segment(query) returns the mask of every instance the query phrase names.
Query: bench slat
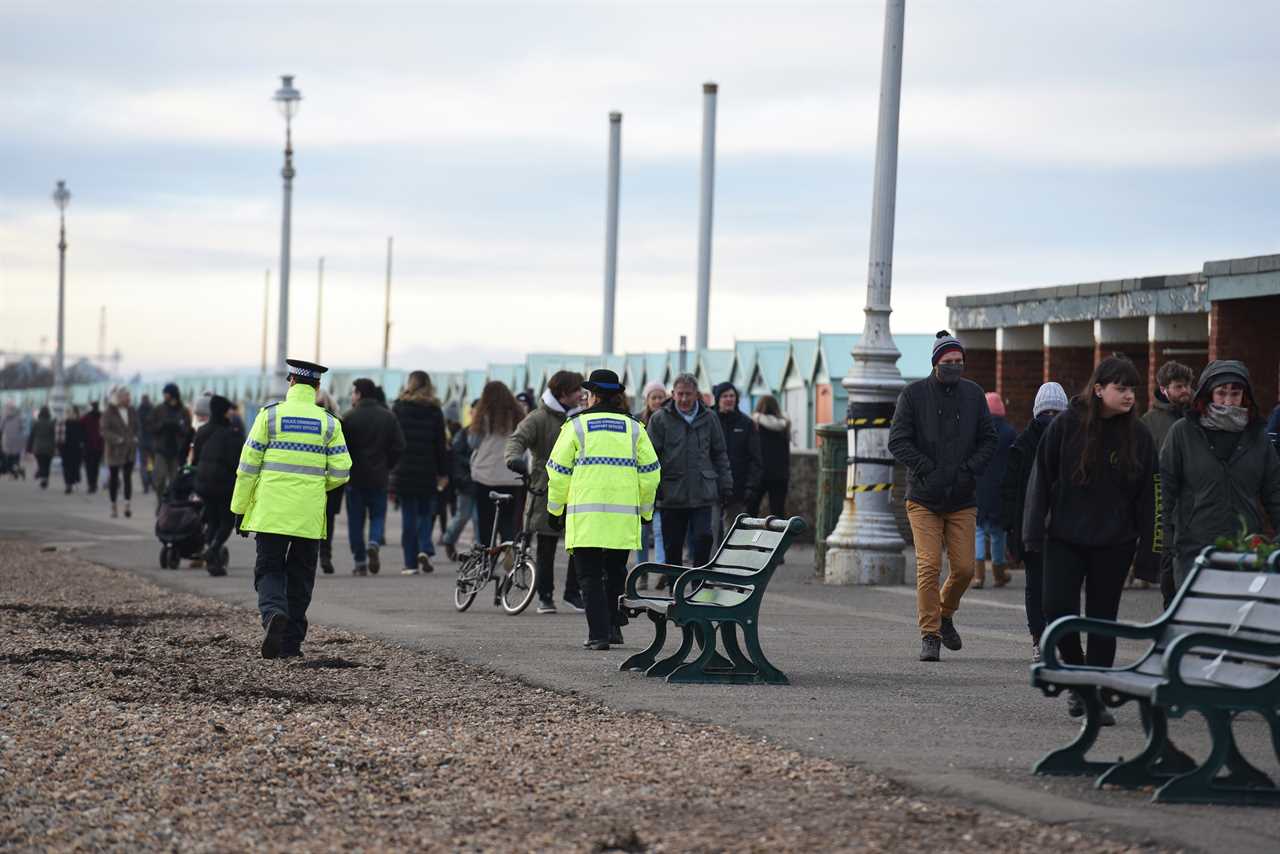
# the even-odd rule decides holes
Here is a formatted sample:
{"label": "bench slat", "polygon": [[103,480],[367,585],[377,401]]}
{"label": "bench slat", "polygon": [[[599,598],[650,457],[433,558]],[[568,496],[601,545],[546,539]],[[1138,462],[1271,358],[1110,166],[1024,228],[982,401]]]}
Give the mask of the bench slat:
{"label": "bench slat", "polygon": [[731,549],[725,548],[717,557],[712,567],[714,569],[752,570],[751,574],[766,567],[770,561],[771,553],[758,551],[750,549]]}
{"label": "bench slat", "polygon": [[1238,597],[1248,599],[1257,599],[1272,602],[1280,602],[1280,575],[1268,573],[1255,573],[1234,571],[1202,569],[1197,575],[1189,592],[1193,595],[1206,595]]}
{"label": "bench slat", "polygon": [[762,549],[774,549],[780,541],[783,535],[781,532],[745,529],[733,529],[727,539],[727,545],[732,546],[749,546]]}
{"label": "bench slat", "polygon": [[[1181,661],[1181,673],[1184,680],[1191,683],[1208,683],[1237,688],[1248,689],[1264,684],[1276,676],[1278,668],[1262,663],[1251,663],[1224,657],[1220,661],[1217,655],[1187,655]],[[1137,669],[1139,673],[1156,676],[1164,676],[1162,656],[1153,656],[1143,661]]]}
{"label": "bench slat", "polygon": [[1237,631],[1245,629],[1272,636],[1280,635],[1280,605],[1244,598],[1223,598],[1187,597],[1182,600],[1171,621],[1172,625],[1188,623],[1217,627],[1226,630],[1236,627]]}

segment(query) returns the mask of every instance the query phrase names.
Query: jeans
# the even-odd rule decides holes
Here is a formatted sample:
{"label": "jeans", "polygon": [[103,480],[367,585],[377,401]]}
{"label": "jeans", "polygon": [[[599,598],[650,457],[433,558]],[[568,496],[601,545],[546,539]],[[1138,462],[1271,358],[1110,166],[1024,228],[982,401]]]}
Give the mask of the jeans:
{"label": "jeans", "polygon": [[256,556],[254,572],[254,585],[258,595],[258,605],[264,629],[274,614],[284,614],[289,620],[281,650],[287,653],[299,651],[307,631],[306,612],[310,603],[314,586],[319,541],[268,533],[257,533],[256,538]]}
{"label": "jeans", "polygon": [[[537,591],[540,600],[547,601],[554,601],[554,560],[558,542],[560,538],[558,534],[537,533],[536,538]],[[564,597],[570,599],[580,595],[578,578],[576,571],[576,560],[574,554],[570,553],[565,582]]]}
{"label": "jeans", "polygon": [[652,543],[654,561],[660,563],[665,562],[665,552],[661,521],[661,511],[655,511],[653,517],[652,524],[641,527],[641,547],[637,552],[638,562],[649,562],[649,548]]}
{"label": "jeans", "polygon": [[[906,507],[915,545],[917,562],[917,604],[919,628],[922,636],[939,634],[942,618],[951,618],[958,608],[961,598],[971,582],[975,569],[976,507],[939,515],[913,501],[906,501]],[[949,559],[950,569],[946,583],[939,587],[944,546]]]}
{"label": "jeans", "polygon": [[[474,488],[479,518],[476,533],[478,541],[485,546],[492,545],[489,541],[492,533],[495,514],[498,520],[498,532],[499,542],[511,541],[515,535],[517,518],[521,518],[523,514],[519,514],[525,489],[518,486],[491,486],[475,483]],[[490,491],[513,496],[513,500],[503,503],[499,512],[497,503],[488,497]]]}
{"label": "jeans", "polygon": [[692,566],[702,566],[709,563],[712,543],[711,528],[713,507],[709,505],[695,508],[662,508],[661,513],[662,535],[664,542],[664,562],[673,565],[684,565],[684,550],[687,538]]}
{"label": "jeans", "polygon": [[369,521],[369,542],[380,545],[385,542],[385,521],[387,509],[388,494],[386,488],[368,487],[353,487],[348,484],[346,488],[349,541],[355,564],[359,566],[367,564],[367,553],[365,537],[365,522],[367,513]]}
{"label": "jeans", "polygon": [[612,629],[626,624],[627,619],[618,606],[618,601],[623,592],[629,550],[578,547],[573,552],[588,624],[588,639],[592,641],[608,641]]}
{"label": "jeans", "polygon": [[[1044,554],[1043,585],[1043,608],[1045,622],[1052,622],[1061,616],[1079,615],[1081,588],[1085,588],[1085,616],[1113,621],[1117,618],[1121,595],[1135,551],[1135,544],[1095,548],[1076,546],[1048,538]],[[1108,668],[1114,665],[1116,650],[1116,638],[1091,634],[1086,655],[1082,653],[1079,633],[1066,633],[1057,644],[1062,663]]]}
{"label": "jeans", "polygon": [[989,559],[994,565],[1003,566],[1008,563],[1007,552],[1007,533],[999,521],[985,520],[975,528],[975,556],[977,561],[981,562]]}
{"label": "jeans", "polygon": [[1046,625],[1043,606],[1043,574],[1044,562],[1042,553],[1027,551],[1024,555],[1024,562],[1026,579],[1025,596],[1025,608],[1028,628],[1034,643],[1039,644]]}
{"label": "jeans", "polygon": [[478,511],[471,491],[463,491],[457,495],[457,511],[448,526],[443,539],[444,544],[455,545],[467,523],[471,521],[474,535],[478,538],[479,520]]}
{"label": "jeans", "polygon": [[417,557],[420,552],[433,557],[435,553],[432,536],[438,495],[433,494],[425,496],[400,496],[402,524],[401,536],[405,568],[413,569],[418,567]]}
{"label": "jeans", "polygon": [[125,502],[130,501],[132,492],[132,478],[133,462],[130,461],[121,466],[109,466],[108,488],[110,500],[113,504],[116,503],[121,483],[121,475],[123,475],[123,491]]}

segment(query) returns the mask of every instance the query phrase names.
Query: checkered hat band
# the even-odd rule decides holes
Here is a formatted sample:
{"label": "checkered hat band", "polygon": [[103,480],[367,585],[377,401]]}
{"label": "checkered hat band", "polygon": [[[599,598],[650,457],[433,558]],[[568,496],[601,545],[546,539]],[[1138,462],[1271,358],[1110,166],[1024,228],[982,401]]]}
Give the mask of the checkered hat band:
{"label": "checkered hat band", "polygon": [[320,373],[309,369],[293,366],[289,366],[289,372],[290,374],[306,378],[320,378]]}

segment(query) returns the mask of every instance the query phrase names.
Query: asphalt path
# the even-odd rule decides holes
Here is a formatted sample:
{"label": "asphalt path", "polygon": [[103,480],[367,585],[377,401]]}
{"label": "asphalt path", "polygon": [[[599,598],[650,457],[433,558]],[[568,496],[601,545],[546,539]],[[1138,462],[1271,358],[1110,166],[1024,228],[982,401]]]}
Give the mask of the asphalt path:
{"label": "asphalt path", "polygon": [[[796,547],[768,590],[761,616],[761,642],[769,658],[791,678],[791,686],[679,686],[616,670],[621,660],[649,643],[648,621],[631,623],[624,647],[601,653],[584,652],[585,618],[561,603],[558,614],[506,616],[483,593],[467,613],[456,612],[451,601],[455,567],[440,555],[431,576],[399,575],[399,516],[392,512],[380,576],[352,577],[344,516],[338,517],[336,575],[319,575],[309,618],[420,649],[436,650],[543,686],[582,693],[621,710],[644,710],[721,724],[823,757],[865,765],[924,792],[964,802],[993,804],[1045,821],[1111,831],[1134,842],[1157,841],[1205,851],[1280,851],[1280,812],[1269,809],[1154,805],[1144,793],[1093,790],[1092,780],[1036,778],[1029,769],[1046,752],[1071,741],[1078,725],[1067,717],[1064,700],[1046,698],[1028,685],[1030,640],[1025,623],[1021,574],[1008,588],[968,592],[956,619],[965,647],[937,664],[919,663],[913,589],[824,586],[813,574],[812,548]],[[214,579],[201,569],[161,570],[153,530],[154,496],[137,496],[133,519],[109,519],[106,496],[73,495],[6,480],[0,483],[0,539],[21,538],[69,550],[100,564],[141,574],[167,587],[252,607],[252,540],[232,536],[230,575]],[[1119,726],[1103,731],[1095,757],[1132,756],[1144,742],[1135,706],[1118,709]],[[1262,720],[1244,719],[1235,725],[1243,753],[1278,780],[1280,771]],[[1198,758],[1208,753],[1204,721],[1192,716],[1170,724],[1175,742]],[[1122,602],[1121,619],[1149,620],[1160,611],[1157,590],[1128,590]],[[1141,647],[1121,644],[1121,656],[1135,657]],[[559,588],[566,560],[561,553],[556,573]]]}

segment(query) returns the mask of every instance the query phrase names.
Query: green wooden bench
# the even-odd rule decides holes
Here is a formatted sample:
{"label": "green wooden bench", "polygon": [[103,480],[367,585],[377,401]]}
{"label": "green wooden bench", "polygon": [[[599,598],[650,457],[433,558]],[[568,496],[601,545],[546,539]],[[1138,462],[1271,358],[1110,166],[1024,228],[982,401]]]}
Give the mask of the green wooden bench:
{"label": "green wooden bench", "polygon": [[[1111,785],[1126,788],[1155,787],[1154,801],[1165,802],[1280,805],[1280,790],[1269,777],[1241,755],[1232,732],[1232,718],[1245,711],[1260,714],[1270,726],[1273,750],[1280,752],[1280,552],[1261,562],[1255,556],[1205,548],[1168,610],[1153,623],[1132,624],[1077,617],[1060,618],[1045,630],[1041,645],[1043,662],[1031,668],[1031,684],[1053,697],[1065,690],[1077,690],[1085,702],[1086,716],[1078,737],[1069,745],[1047,755],[1034,768],[1038,775],[1097,775],[1096,787]],[[1063,664],[1057,658],[1056,641],[1065,632],[1079,632],[1151,642],[1151,646],[1137,662],[1126,667],[1107,669]],[[1089,761],[1085,756],[1097,739],[1103,704],[1115,708],[1131,700],[1137,701],[1147,738],[1146,747],[1131,760],[1114,762]],[[1174,746],[1168,735],[1168,717],[1180,718],[1193,710],[1205,717],[1212,740],[1210,755],[1201,765]]]}
{"label": "green wooden bench", "polygon": [[[739,515],[710,561],[705,567],[692,568],[656,563],[638,564],[629,572],[619,606],[631,616],[647,615],[656,631],[649,647],[623,661],[619,669],[645,672],[646,676],[665,677],[668,682],[705,683],[788,683],[787,677],[769,662],[761,649],[758,631],[759,608],[769,582],[794,537],[806,528],[801,517],[760,519]],[[670,578],[670,596],[638,591],[637,583],[644,573],[654,573]],[[674,654],[661,658],[669,621],[681,629],[681,644]],[[692,660],[688,658],[696,645],[699,654]],[[717,638],[724,654],[717,650]]]}

